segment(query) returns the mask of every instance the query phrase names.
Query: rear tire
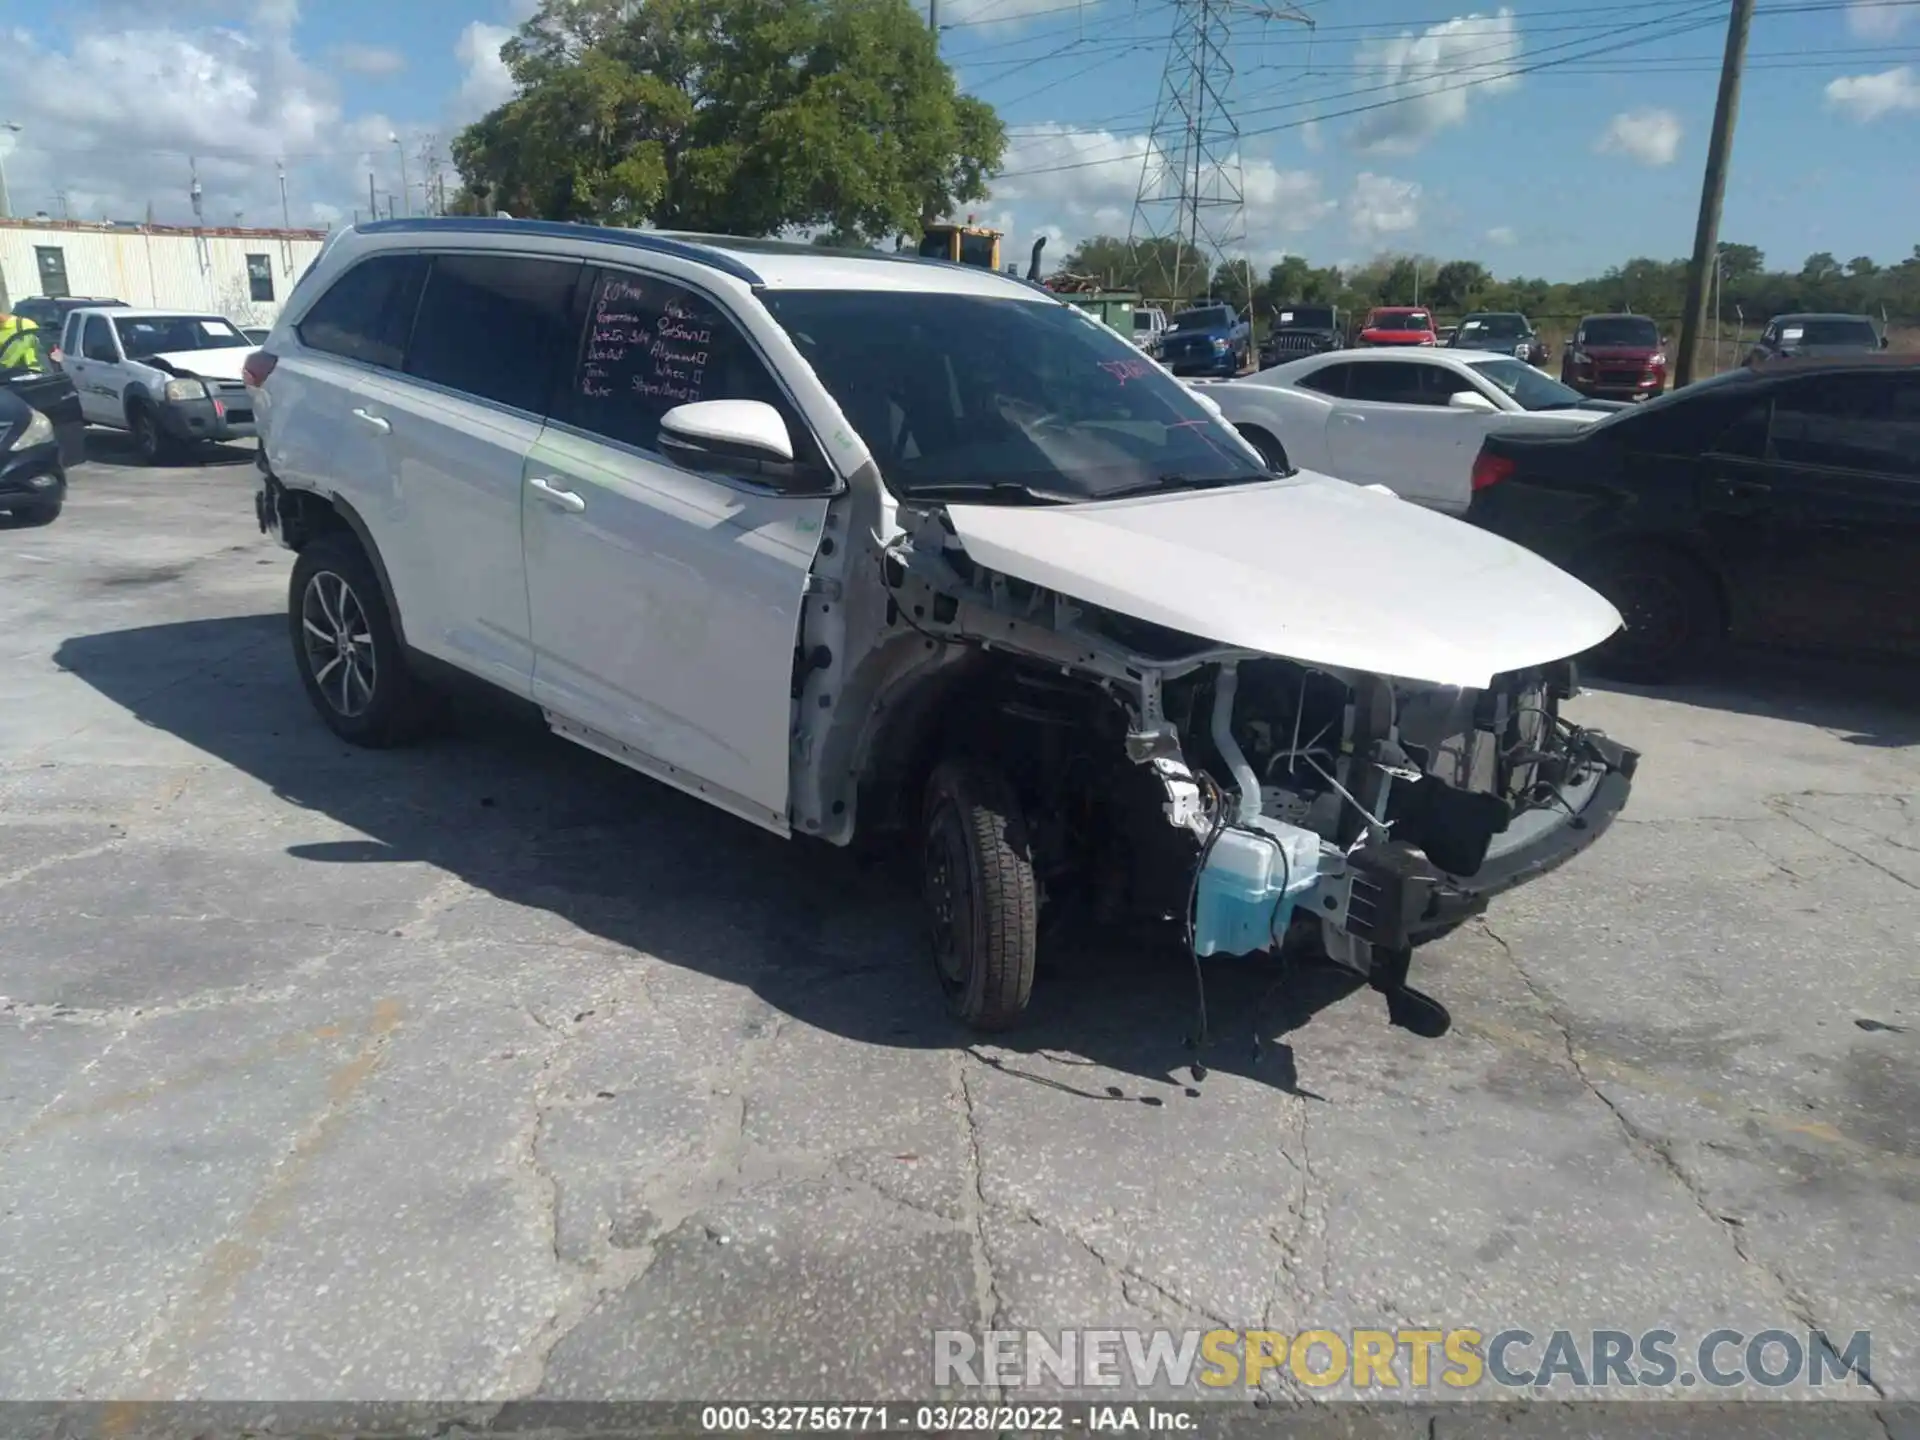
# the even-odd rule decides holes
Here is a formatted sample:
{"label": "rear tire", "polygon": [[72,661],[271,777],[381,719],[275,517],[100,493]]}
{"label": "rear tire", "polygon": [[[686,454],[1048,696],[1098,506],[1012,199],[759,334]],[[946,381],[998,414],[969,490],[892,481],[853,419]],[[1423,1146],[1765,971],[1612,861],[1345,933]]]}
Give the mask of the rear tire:
{"label": "rear tire", "polygon": [[974,1028],[987,1031],[1005,1029],[1017,1021],[1029,1001],[1035,969],[1038,897],[1023,810],[1010,785],[1000,773],[972,760],[948,760],[937,766],[928,782],[923,811],[924,887],[930,919],[936,976],[951,1013]]}
{"label": "rear tire", "polygon": [[1695,562],[1661,549],[1640,548],[1613,552],[1582,568],[1583,576],[1620,611],[1628,626],[1593,653],[1594,669],[1625,681],[1658,684],[1680,679],[1697,669],[1718,644],[1724,634],[1724,615],[1718,590],[1710,576]]}
{"label": "rear tire", "polygon": [[342,531],[322,534],[302,549],[294,565],[289,590],[289,629],[297,666],[311,702],[331,731],[350,743],[367,748],[389,748],[409,743],[433,729],[443,713],[443,702],[410,668],[374,569],[356,539]]}

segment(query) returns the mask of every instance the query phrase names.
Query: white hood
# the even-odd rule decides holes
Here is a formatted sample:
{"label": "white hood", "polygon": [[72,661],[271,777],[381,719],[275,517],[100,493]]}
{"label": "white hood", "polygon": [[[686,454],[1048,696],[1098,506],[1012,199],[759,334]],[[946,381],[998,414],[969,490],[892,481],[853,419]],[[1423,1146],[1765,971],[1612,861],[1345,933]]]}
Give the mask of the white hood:
{"label": "white hood", "polygon": [[952,523],[969,556],[982,565],[1098,606],[1226,645],[1306,662],[1437,684],[1482,689],[1495,675],[1577,655],[1607,639],[1623,624],[1617,609],[1592,589],[1529,551],[1466,523],[1348,484],[1303,472],[1291,478],[1242,487],[1054,507],[947,505]]}
{"label": "white hood", "polygon": [[199,378],[239,381],[242,377],[242,367],[246,359],[254,352],[250,345],[160,353],[151,357],[174,369]]}

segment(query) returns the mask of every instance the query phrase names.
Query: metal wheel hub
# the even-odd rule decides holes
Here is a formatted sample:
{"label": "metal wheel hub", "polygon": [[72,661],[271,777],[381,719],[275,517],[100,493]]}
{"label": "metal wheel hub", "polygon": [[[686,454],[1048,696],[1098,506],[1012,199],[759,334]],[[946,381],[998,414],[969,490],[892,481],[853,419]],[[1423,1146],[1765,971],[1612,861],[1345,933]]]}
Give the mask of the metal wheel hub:
{"label": "metal wheel hub", "polygon": [[967,893],[967,860],[952,812],[943,807],[930,826],[925,849],[925,900],[931,924],[935,963],[942,984],[952,989],[965,984],[965,960],[962,943],[963,914],[970,899]]}
{"label": "metal wheel hub", "polygon": [[350,583],[332,571],[320,571],[310,578],[302,594],[300,617],[305,658],[314,683],[329,706],[345,719],[363,715],[373,701],[378,675],[377,657],[366,613]]}

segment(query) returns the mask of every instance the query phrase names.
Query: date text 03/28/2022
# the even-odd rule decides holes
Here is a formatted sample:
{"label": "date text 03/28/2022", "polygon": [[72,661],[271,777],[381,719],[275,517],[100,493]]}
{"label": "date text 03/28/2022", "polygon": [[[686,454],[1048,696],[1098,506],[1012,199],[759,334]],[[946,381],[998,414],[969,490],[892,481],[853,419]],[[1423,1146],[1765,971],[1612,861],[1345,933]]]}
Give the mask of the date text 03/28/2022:
{"label": "date text 03/28/2022", "polygon": [[1057,1433],[1071,1429],[1095,1432],[1146,1430],[1165,1433],[1193,1431],[1199,1419],[1189,1411],[1143,1403],[1090,1404],[1071,1407],[1057,1404],[1015,1405],[962,1403],[952,1404],[890,1405],[866,1404],[814,1405],[717,1405],[702,1408],[701,1431],[718,1434],[786,1433],[915,1433],[945,1435],[961,1433]]}

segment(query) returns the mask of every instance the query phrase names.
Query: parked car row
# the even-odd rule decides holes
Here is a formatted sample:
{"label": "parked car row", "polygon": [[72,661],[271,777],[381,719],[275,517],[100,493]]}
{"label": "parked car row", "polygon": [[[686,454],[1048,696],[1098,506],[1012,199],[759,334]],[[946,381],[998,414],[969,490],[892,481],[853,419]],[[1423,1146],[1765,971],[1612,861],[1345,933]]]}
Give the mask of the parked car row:
{"label": "parked car row", "polygon": [[[261,433],[258,521],[296,553],[287,600],[291,654],[318,715],[345,740],[381,747],[429,734],[448,667],[535,702],[556,733],[779,834],[889,844],[920,856],[936,980],[954,1014],[982,1028],[1012,1024],[1030,997],[1041,915],[1133,915],[1183,934],[1194,957],[1310,945],[1374,983],[1401,1024],[1443,1029],[1445,1009],[1408,987],[1412,949],[1596,840],[1626,802],[1637,756],[1556,716],[1575,686],[1570,661],[1619,629],[1619,611],[1592,588],[1508,540],[1392,497],[1277,464],[1241,437],[1212,398],[1234,386],[1183,385],[1100,322],[1018,279],[905,257],[828,255],[808,246],[509,220],[386,221],[337,232],[244,372]],[[1223,316],[1193,316],[1168,331],[1172,362],[1225,368],[1250,339]]]}

